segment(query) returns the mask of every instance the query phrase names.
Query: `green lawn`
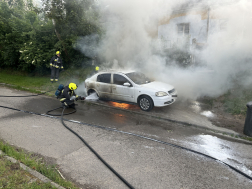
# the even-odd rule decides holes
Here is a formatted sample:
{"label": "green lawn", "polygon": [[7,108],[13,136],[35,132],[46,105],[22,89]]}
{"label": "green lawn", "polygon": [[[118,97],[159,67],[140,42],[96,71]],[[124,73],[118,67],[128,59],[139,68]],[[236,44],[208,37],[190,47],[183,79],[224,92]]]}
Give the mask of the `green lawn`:
{"label": "green lawn", "polygon": [[17,89],[29,91],[35,93],[39,93],[42,91],[51,91],[46,94],[46,95],[53,96],[58,87],[59,83],[60,84],[66,85],[72,82],[76,83],[78,85],[83,82],[84,82],[87,77],[93,70],[89,67],[90,68],[81,69],[75,70],[77,69],[69,69],[60,73],[59,81],[56,83],[57,82],[51,83],[50,80],[50,75],[46,76],[29,76],[28,74],[24,74],[16,71],[14,72],[7,70],[0,69],[0,83],[9,84],[6,86]]}
{"label": "green lawn", "polygon": [[42,182],[38,180],[31,182],[34,177],[26,171],[20,168],[19,164],[10,162],[10,161],[6,159],[2,156],[0,156],[0,188],[11,189],[19,189],[17,188],[24,189],[50,189],[57,188],[53,187],[50,183],[42,183]]}
{"label": "green lawn", "polygon": [[[63,179],[61,177],[57,171],[56,172],[55,166],[51,166],[45,165],[45,163],[40,158],[35,155],[26,153],[21,149],[14,148],[14,147],[7,144],[1,141],[0,142],[0,150],[1,150],[7,155],[14,158],[19,161],[31,168],[39,172],[47,177],[56,183],[66,188],[77,189],[77,188],[74,184]],[[28,172],[19,168],[18,164],[14,165],[10,161],[6,160],[3,156],[0,156],[0,188],[11,188],[9,189],[18,188],[54,188],[48,184],[37,182],[30,184],[29,183],[30,179],[26,179],[32,176]]]}
{"label": "green lawn", "polygon": [[25,87],[28,88],[39,88],[48,83],[48,77],[33,77],[21,75],[16,75],[4,72],[5,71],[0,71],[0,82],[3,83],[19,86]]}

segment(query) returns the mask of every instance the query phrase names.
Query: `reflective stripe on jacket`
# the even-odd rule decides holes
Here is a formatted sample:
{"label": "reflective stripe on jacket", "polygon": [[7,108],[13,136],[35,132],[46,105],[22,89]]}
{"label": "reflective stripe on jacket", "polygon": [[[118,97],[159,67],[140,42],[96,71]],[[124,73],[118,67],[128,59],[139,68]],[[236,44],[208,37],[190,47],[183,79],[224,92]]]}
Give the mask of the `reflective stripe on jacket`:
{"label": "reflective stripe on jacket", "polygon": [[66,86],[65,86],[62,93],[59,98],[60,98],[60,101],[62,101],[64,97],[64,101],[65,99],[70,100],[71,96],[76,96],[75,92],[72,90],[70,90],[68,85]]}
{"label": "reflective stripe on jacket", "polygon": [[63,69],[63,62],[61,58],[56,55],[52,57],[50,61],[50,66],[57,68],[59,68]]}

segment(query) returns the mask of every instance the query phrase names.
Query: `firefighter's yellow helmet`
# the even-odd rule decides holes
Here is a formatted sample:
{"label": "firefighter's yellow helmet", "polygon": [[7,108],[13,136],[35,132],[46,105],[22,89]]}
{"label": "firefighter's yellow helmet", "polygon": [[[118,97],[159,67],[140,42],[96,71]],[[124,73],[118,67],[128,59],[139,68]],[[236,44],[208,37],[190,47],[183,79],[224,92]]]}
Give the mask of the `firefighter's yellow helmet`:
{"label": "firefighter's yellow helmet", "polygon": [[72,90],[76,90],[78,86],[74,83],[70,83],[69,85],[69,89]]}
{"label": "firefighter's yellow helmet", "polygon": [[97,71],[99,71],[99,67],[97,65],[95,69]]}
{"label": "firefighter's yellow helmet", "polygon": [[60,54],[60,51],[56,51],[56,55]]}

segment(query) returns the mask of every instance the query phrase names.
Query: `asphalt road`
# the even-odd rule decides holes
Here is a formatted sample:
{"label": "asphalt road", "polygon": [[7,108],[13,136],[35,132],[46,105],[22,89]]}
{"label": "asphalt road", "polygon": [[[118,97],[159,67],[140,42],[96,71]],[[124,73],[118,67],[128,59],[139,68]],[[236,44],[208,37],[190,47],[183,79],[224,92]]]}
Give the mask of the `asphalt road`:
{"label": "asphalt road", "polygon": [[[100,155],[106,161],[135,188],[152,189],[161,189],[172,188],[176,189],[199,188],[252,188],[252,182],[221,163],[191,152],[120,132],[110,131],[82,124],[66,121],[65,123],[84,138]],[[31,114],[0,108],[0,138],[14,145],[44,156],[48,162],[58,164],[61,171],[66,178],[75,182],[82,188],[108,188],[112,189],[127,188],[108,168],[104,166],[82,142],[62,125],[59,119]],[[187,126],[179,123],[165,121],[151,117],[146,112],[143,116],[137,106],[133,106],[126,111],[124,105],[120,108],[114,108],[115,104],[100,102],[95,102],[99,105],[87,102],[78,102],[77,110],[75,114],[64,116],[65,119],[103,126],[109,128],[114,128],[120,131],[128,132],[179,145],[210,155],[235,167],[252,177],[252,163],[251,144],[216,134],[210,131]],[[0,98],[0,105],[43,114],[47,111],[60,106],[59,100],[43,96],[25,98]],[[180,117],[188,117],[188,110],[180,104],[156,110],[151,114],[163,114],[170,111],[174,115],[173,119]],[[0,87],[0,95],[27,95],[28,93],[2,87]],[[189,118],[198,124],[197,119],[204,119],[199,116]],[[62,113],[58,111],[52,113]]]}

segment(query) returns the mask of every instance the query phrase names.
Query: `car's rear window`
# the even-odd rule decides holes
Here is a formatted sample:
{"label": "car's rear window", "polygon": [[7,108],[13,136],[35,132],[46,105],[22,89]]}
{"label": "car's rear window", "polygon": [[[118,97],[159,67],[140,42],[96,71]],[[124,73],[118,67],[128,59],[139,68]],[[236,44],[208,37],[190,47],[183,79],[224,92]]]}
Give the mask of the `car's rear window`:
{"label": "car's rear window", "polygon": [[97,76],[97,82],[107,83],[111,83],[111,74],[101,74]]}

